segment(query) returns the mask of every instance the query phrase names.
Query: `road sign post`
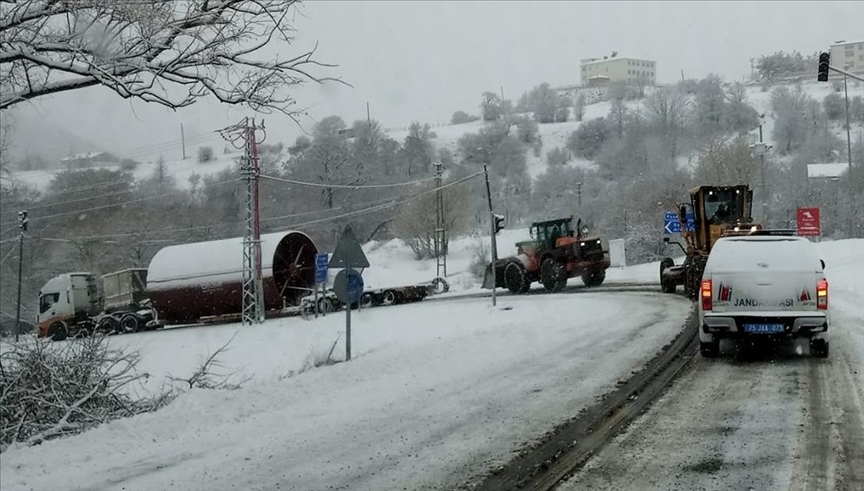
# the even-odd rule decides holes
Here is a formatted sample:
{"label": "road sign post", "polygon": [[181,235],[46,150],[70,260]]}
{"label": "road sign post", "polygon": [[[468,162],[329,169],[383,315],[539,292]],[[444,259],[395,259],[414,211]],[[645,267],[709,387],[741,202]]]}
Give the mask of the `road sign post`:
{"label": "road sign post", "polygon": [[820,211],[819,207],[799,207],[797,210],[797,232],[799,236],[819,237],[821,234]]}
{"label": "road sign post", "polygon": [[350,361],[351,357],[351,303],[353,303],[351,295],[356,292],[358,280],[350,280],[350,277],[355,275],[359,280],[359,293],[356,300],[359,304],[359,298],[362,293],[363,284],[362,277],[350,267],[368,268],[370,264],[350,225],[347,225],[339,239],[328,264],[328,268],[343,268],[334,282],[334,290],[339,297],[343,281],[345,298],[340,298],[346,305],[346,361]]}

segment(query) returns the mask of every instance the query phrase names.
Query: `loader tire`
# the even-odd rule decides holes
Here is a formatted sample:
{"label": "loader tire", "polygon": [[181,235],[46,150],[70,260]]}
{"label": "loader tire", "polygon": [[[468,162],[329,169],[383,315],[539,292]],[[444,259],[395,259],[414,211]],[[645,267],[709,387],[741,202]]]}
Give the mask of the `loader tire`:
{"label": "loader tire", "polygon": [[668,280],[664,278],[664,271],[668,268],[674,266],[674,259],[666,257],[662,260],[660,264],[660,273],[661,291],[664,293],[675,293],[677,287],[674,280]]}
{"label": "loader tire", "polygon": [[541,268],[541,279],[544,286],[548,291],[555,293],[562,291],[566,287],[567,279],[566,269],[563,264],[550,257],[543,261]]}
{"label": "loader tire", "polygon": [[514,294],[521,294],[527,292],[530,287],[530,282],[527,277],[527,274],[524,268],[521,264],[511,263],[506,266],[504,273],[504,282],[510,292]]}

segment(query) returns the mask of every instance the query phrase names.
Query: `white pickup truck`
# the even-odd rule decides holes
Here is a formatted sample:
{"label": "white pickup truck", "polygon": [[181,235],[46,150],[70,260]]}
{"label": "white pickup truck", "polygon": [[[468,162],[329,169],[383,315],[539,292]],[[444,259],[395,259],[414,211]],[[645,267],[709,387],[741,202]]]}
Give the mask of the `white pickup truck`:
{"label": "white pickup truck", "polygon": [[824,262],[817,256],[814,245],[805,237],[757,235],[720,238],[712,249],[704,272],[699,294],[700,346],[703,356],[710,357],[719,354],[719,343],[722,338],[776,341],[799,337],[809,338],[811,356],[827,357],[830,351],[827,334],[830,318],[828,305],[828,283],[824,274]]}

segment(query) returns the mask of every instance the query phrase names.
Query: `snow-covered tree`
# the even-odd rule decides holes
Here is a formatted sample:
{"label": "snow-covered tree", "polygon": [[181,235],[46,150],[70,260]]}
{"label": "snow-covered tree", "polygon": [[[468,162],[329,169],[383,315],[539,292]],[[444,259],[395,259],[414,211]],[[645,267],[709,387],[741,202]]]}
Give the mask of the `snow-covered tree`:
{"label": "snow-covered tree", "polygon": [[[291,90],[308,81],[323,83],[334,78],[314,76],[310,69],[327,66],[313,59],[314,49],[285,55],[296,36],[293,25],[296,0],[176,0],[142,1],[117,0],[83,1],[25,0],[0,4],[0,109],[43,96],[99,85],[109,88],[121,97],[142,100],[173,108],[185,107],[208,95],[224,103],[247,106],[256,111],[279,111],[294,118],[298,113]],[[263,54],[276,43],[280,44],[280,55]]]}

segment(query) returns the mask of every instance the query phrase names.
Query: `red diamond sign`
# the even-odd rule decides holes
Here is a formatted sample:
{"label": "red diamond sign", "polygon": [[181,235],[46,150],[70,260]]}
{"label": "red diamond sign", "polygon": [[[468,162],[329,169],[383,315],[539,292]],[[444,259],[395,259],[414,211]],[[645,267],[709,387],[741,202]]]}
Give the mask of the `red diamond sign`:
{"label": "red diamond sign", "polygon": [[797,210],[797,232],[799,236],[821,236],[820,215],[820,211],[818,207],[799,207]]}

